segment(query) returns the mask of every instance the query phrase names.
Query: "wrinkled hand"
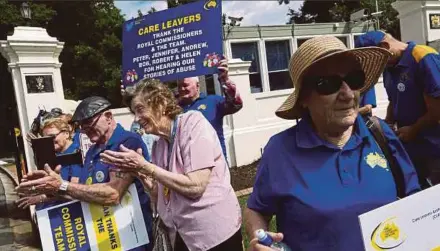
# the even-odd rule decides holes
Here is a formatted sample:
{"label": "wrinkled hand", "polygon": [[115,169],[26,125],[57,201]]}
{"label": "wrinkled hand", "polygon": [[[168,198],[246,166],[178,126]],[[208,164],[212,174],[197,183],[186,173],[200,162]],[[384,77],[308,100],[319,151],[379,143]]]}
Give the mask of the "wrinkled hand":
{"label": "wrinkled hand", "polygon": [[19,193],[24,194],[55,194],[57,193],[62,182],[61,176],[58,174],[62,166],[57,166],[55,171],[52,170],[49,165],[46,164],[44,168],[45,176],[40,172],[35,171],[32,179],[29,179],[29,175],[27,175],[27,179],[14,189]]}
{"label": "wrinkled hand", "polygon": [[[21,183],[23,182],[27,182],[27,181],[39,179],[45,177],[49,175],[45,170],[34,170],[36,171],[31,171],[27,174],[22,177]],[[60,168],[56,168],[54,171],[57,173],[61,172],[60,171]]]}
{"label": "wrinkled hand", "polygon": [[116,171],[131,172],[137,172],[145,166],[147,161],[144,158],[142,154],[142,150],[138,148],[137,152],[127,148],[121,144],[119,152],[107,150],[100,154],[101,160],[103,162],[117,167],[112,169]]}
{"label": "wrinkled hand", "polygon": [[157,182],[151,177],[141,173],[140,172],[138,176],[145,188],[152,192],[157,191]]}
{"label": "wrinkled hand", "polygon": [[404,142],[410,142],[414,140],[416,138],[417,134],[417,133],[412,126],[406,126],[397,129],[397,135],[401,141],[402,140]]}
{"label": "wrinkled hand", "polygon": [[37,205],[35,204],[43,203],[46,197],[45,195],[41,194],[42,195],[29,196],[21,198],[20,199],[16,201],[17,207],[20,208],[25,209],[32,205]]}
{"label": "wrinkled hand", "polygon": [[[273,249],[271,248],[258,243],[258,239],[256,238],[255,238],[250,241],[247,251],[273,251]],[[280,233],[267,232],[268,235],[272,237],[272,239],[276,242],[281,242],[283,239],[283,235],[284,234]]]}
{"label": "wrinkled hand", "polygon": [[225,57],[224,59],[220,60],[217,68],[219,71],[218,78],[220,82],[221,83],[225,82],[229,80],[228,70],[228,61]]}

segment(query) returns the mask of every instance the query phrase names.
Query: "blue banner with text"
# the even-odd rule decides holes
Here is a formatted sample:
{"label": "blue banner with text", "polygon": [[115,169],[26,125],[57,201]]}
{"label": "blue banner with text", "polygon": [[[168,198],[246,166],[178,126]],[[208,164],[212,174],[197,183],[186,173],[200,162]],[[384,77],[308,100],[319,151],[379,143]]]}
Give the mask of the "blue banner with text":
{"label": "blue banner with text", "polygon": [[61,207],[57,207],[48,211],[48,216],[49,216],[51,232],[54,242],[55,250],[59,251],[68,250],[79,250],[77,251],[85,250],[83,251],[90,250],[90,244],[88,240],[87,232],[82,209],[80,201]]}
{"label": "blue banner with text", "polygon": [[144,78],[152,78],[164,81],[176,80],[182,78],[216,73],[218,64],[223,57],[222,48],[222,21],[221,0],[202,0],[200,1],[153,13],[137,18],[126,21],[123,26],[123,85],[129,86]]}

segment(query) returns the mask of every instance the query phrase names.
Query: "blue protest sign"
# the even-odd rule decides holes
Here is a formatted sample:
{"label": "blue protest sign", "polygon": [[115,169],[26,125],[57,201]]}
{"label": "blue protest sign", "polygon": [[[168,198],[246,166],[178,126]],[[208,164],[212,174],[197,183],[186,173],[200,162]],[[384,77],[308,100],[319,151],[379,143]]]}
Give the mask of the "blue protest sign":
{"label": "blue protest sign", "polygon": [[80,202],[75,202],[75,203],[60,207],[48,210],[48,214],[50,222],[51,231],[52,237],[54,241],[54,250],[60,251],[65,250],[90,250],[90,245],[88,241],[88,237],[84,218]]}
{"label": "blue protest sign", "polygon": [[187,4],[174,8],[149,14],[142,17],[126,21],[123,26],[123,85],[131,85],[143,78],[154,78],[163,81],[174,80],[189,77],[216,73],[216,67],[222,56],[222,16],[220,0],[202,0],[197,2]]}

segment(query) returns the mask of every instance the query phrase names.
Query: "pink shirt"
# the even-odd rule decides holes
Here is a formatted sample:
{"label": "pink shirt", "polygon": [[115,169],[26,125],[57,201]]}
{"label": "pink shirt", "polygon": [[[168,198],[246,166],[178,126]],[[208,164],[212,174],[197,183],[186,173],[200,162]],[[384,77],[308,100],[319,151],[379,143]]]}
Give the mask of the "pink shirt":
{"label": "pink shirt", "polygon": [[[159,182],[158,193],[158,212],[167,227],[172,231],[177,230],[190,251],[211,249],[229,238],[241,228],[241,209],[230,182],[230,175],[227,163],[224,158],[218,137],[214,129],[199,111],[189,111],[180,115],[170,161],[169,171],[174,173],[185,174],[206,168],[213,167],[209,182],[203,195],[198,199],[191,199],[172,191],[167,205],[165,201],[163,187]],[[167,169],[168,142],[162,138],[157,141],[152,153],[152,160],[157,166]]]}

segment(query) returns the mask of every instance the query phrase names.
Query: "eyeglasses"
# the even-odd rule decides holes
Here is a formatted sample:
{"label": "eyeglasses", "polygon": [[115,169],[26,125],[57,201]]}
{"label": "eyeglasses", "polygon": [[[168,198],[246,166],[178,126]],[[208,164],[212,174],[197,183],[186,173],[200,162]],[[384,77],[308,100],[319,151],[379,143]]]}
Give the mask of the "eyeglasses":
{"label": "eyeglasses", "polygon": [[306,88],[310,88],[316,92],[321,95],[330,95],[335,93],[339,91],[344,81],[350,88],[350,89],[355,91],[360,89],[364,86],[365,82],[365,73],[361,70],[350,71],[345,77],[342,77],[337,75],[325,76],[309,76],[304,78],[303,84]]}
{"label": "eyeglasses", "polygon": [[79,126],[80,130],[85,131],[89,131],[95,127],[103,113],[100,113],[98,117],[94,120],[92,119],[88,124],[87,122],[79,124]]}

